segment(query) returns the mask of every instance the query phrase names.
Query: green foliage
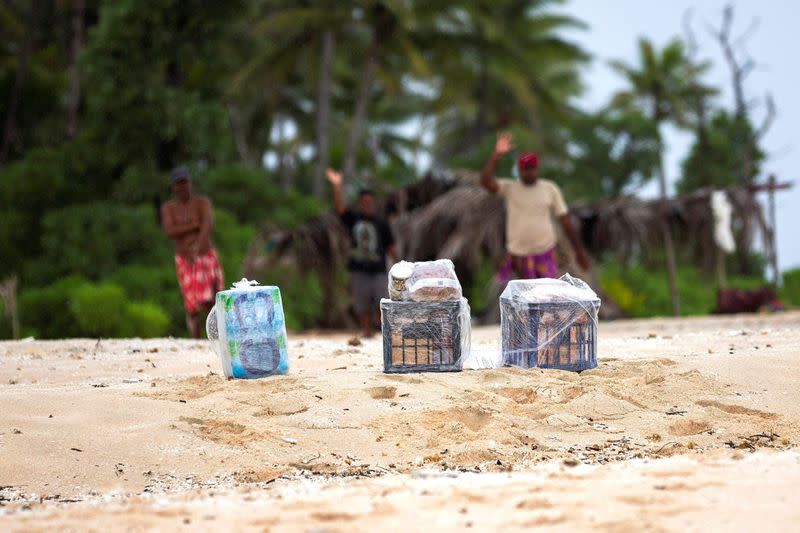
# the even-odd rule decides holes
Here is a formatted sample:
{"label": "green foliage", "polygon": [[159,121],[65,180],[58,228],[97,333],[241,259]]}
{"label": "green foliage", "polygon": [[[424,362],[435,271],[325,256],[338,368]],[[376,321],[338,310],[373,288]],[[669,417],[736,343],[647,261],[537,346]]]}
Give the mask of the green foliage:
{"label": "green foliage", "polygon": [[124,290],[118,285],[107,282],[96,284],[77,277],[66,277],[49,286],[24,290],[20,295],[19,302],[21,318],[25,327],[25,333],[41,338],[83,337],[160,336],[167,332],[171,318],[155,303],[130,301]]}
{"label": "green foliage", "polygon": [[126,322],[125,327],[119,332],[126,337],[159,337],[164,335],[168,330],[170,323],[170,317],[158,305],[151,302],[131,302],[127,304]]}
{"label": "green foliage", "polygon": [[[413,158],[431,156],[438,167],[479,169],[486,162],[498,130],[512,129],[519,150],[535,149],[543,155],[543,176],[557,179],[572,200],[610,197],[632,191],[656,174],[659,161],[658,124],[668,121],[701,132],[702,121],[692,115],[695,104],[714,94],[698,80],[708,66],[689,62],[680,41],[659,50],[643,39],[637,65],[615,64],[630,85],[609,109],[596,113],[577,113],[571,104],[582,89],[580,70],[589,55],[566,37],[566,30],[585,28],[582,22],[558,13],[559,0],[402,2],[131,0],[87,2],[83,14],[86,30],[83,49],[72,54],[72,23],[77,5],[59,0],[40,0],[34,27],[26,23],[27,2],[16,1],[0,4],[0,108],[5,110],[15,83],[23,42],[30,36],[32,47],[8,160],[0,164],[0,277],[18,274],[23,330],[40,336],[184,334],[184,313],[174,269],[172,244],[157,225],[156,206],[169,195],[168,171],[179,163],[193,169],[197,193],[208,195],[215,207],[214,239],[229,283],[241,277],[242,262],[259,228],[294,228],[330,207],[327,185],[322,199],[311,198],[319,100],[330,100],[330,162],[341,167],[359,106],[364,105],[363,132],[356,144],[357,173],[348,177],[348,188],[366,182],[380,193],[415,181]],[[684,191],[735,175],[752,128],[710,108],[707,140],[699,141],[685,163]],[[284,292],[291,328],[311,327],[322,317],[320,276],[289,271],[274,273]],[[662,306],[660,292],[644,303],[637,295],[662,290],[642,275],[638,285],[619,277],[609,287],[631,308]],[[483,264],[470,291],[476,311],[488,305],[485,287],[493,274],[492,264]],[[335,34],[329,90],[323,95],[321,55],[324,34]],[[75,135],[68,134],[73,67],[81,84]],[[371,85],[360,91],[370,56],[376,60]],[[503,159],[497,174],[514,175],[514,156]],[[755,152],[753,174],[764,156]],[[702,154],[711,154],[713,161],[705,166]],[[280,163],[264,169],[264,160]]]}
{"label": "green foliage", "polygon": [[638,110],[618,111],[611,110],[593,114],[580,115],[573,120],[567,131],[569,136],[568,148],[569,156],[560,168],[554,169],[553,173],[567,196],[574,200],[592,200],[616,197],[626,192],[630,192],[649,182],[657,174],[660,158],[661,142],[657,124]]}
{"label": "green foliage", "polygon": [[780,291],[780,296],[785,304],[795,307],[800,307],[800,268],[796,268],[785,272],[782,275],[783,284]]}
{"label": "green foliage", "polygon": [[[756,176],[760,174],[760,166],[766,155],[756,144],[754,129],[746,117],[737,117],[721,109],[716,113],[703,136],[698,135],[682,165],[683,173],[677,184],[678,193],[687,193],[702,187],[725,187],[751,181]],[[747,172],[744,158],[747,153],[751,165]]]}
{"label": "green foliage", "polygon": [[238,223],[235,216],[226,210],[214,208],[214,237],[227,285],[242,278],[242,264],[250,244],[256,233],[256,229],[252,226]]}
{"label": "green foliage", "polygon": [[93,91],[87,102],[88,128],[92,144],[105,155],[108,169],[143,164],[165,171],[182,161],[202,159],[209,161],[225,160],[233,154],[225,108],[220,100],[207,97],[218,82],[211,74],[219,64],[220,54],[213,49],[220,40],[229,36],[231,16],[240,7],[239,2],[204,2],[197,0],[135,1],[105,2],[100,9],[98,25],[93,29],[83,57],[86,81]]}
{"label": "green foliage", "polygon": [[102,284],[83,284],[73,290],[71,296],[69,309],[81,332],[92,337],[110,337],[120,334],[125,328],[126,315],[120,311],[126,309],[125,292],[119,287],[112,284],[106,283]]}
{"label": "green foliage", "polygon": [[167,262],[171,256],[168,242],[157,224],[155,209],[151,206],[132,207],[118,204],[98,202],[90,205],[75,205],[49,211],[42,221],[42,254],[32,271],[38,281],[69,274],[81,275],[91,279],[99,279],[128,263],[157,264]]}
{"label": "green foliage", "polygon": [[227,165],[210,169],[203,175],[197,178],[195,188],[213,199],[215,207],[224,209],[234,215],[239,222],[263,220],[269,217],[271,209],[275,207],[281,194],[275,178],[260,170],[244,167],[240,165]]}
{"label": "green foliage", "polygon": [[287,328],[294,330],[298,330],[315,327],[324,310],[322,306],[323,300],[323,290],[318,274],[310,271],[305,273],[294,272],[287,269],[279,269],[271,272],[268,279],[261,280],[263,285],[276,285],[280,287]]}
{"label": "green foliage", "polygon": [[[618,263],[609,261],[601,265],[601,281],[603,289],[626,313],[633,317],[671,316],[671,302],[665,269],[646,268],[641,265],[632,265],[627,269],[623,269]],[[679,265],[677,271],[682,314],[686,316],[709,314],[716,305],[717,286],[712,280],[706,277],[697,269],[687,265]],[[761,287],[767,283],[760,277],[736,277],[728,279],[728,287],[747,289]]]}
{"label": "green foliage", "polygon": [[620,277],[613,277],[609,274],[605,274],[603,281],[603,289],[610,298],[619,305],[621,309],[632,316],[641,316],[645,309],[644,305],[648,295],[638,292],[634,292],[630,285]]}
{"label": "green foliage", "polygon": [[647,38],[640,38],[638,44],[639,52],[637,65],[631,65],[618,61],[612,61],[611,66],[629,83],[629,88],[616,94],[613,103],[614,107],[622,109],[639,109],[659,124],[665,121],[671,121],[680,126],[686,126],[689,107],[699,94],[714,94],[714,89],[703,85],[699,78],[709,70],[710,63],[693,63],[687,55],[685,44],[677,38],[672,40],[659,50]]}
{"label": "green foliage", "polygon": [[493,295],[491,289],[496,272],[496,264],[491,258],[485,257],[481,262],[471,286],[465,288],[466,296],[473,312],[477,313],[481,313],[493,305],[490,299]]}
{"label": "green foliage", "polygon": [[21,291],[18,300],[20,320],[24,327],[26,335],[32,335],[38,338],[59,338],[80,336],[81,331],[74,319],[70,305],[73,292],[87,282],[79,277],[70,276],[61,279],[50,285],[25,289]]}
{"label": "green foliage", "polygon": [[105,280],[123,288],[128,297],[137,301],[148,301],[157,304],[159,308],[165,312],[169,322],[169,327],[165,333],[177,336],[185,334],[185,312],[173,261],[166,261],[162,264],[150,266],[142,265],[128,265],[120,267],[108,276]]}

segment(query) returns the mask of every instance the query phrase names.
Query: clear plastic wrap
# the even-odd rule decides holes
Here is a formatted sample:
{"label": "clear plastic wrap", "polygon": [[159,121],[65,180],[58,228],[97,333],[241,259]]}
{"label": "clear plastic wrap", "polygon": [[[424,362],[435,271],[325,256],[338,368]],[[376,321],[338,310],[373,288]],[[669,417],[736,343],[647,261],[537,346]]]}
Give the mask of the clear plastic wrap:
{"label": "clear plastic wrap", "polygon": [[243,280],[234,284],[232,289],[217,293],[215,305],[212,309],[206,322],[207,334],[220,358],[225,376],[237,378],[257,378],[279,374],[286,374],[288,370],[287,338],[281,297],[279,288],[274,286],[261,286],[254,282]]}
{"label": "clear plastic wrap", "polygon": [[470,323],[470,309],[466,299],[462,298],[455,301],[434,301],[428,302],[394,301],[387,299],[381,301],[382,330],[384,351],[384,373],[435,372],[461,371],[463,359],[470,353],[471,328]]}
{"label": "clear plastic wrap", "polygon": [[392,300],[401,301],[431,302],[436,301],[459,301],[463,295],[461,286],[456,275],[454,266],[451,260],[446,259],[441,260],[411,263],[402,261],[394,265],[389,271],[389,294]]}
{"label": "clear plastic wrap", "polygon": [[508,283],[500,298],[501,322],[501,347],[503,363],[508,366],[551,368],[576,371],[597,367],[597,324],[600,301],[595,292],[583,281],[566,274],[559,279],[515,280]]}

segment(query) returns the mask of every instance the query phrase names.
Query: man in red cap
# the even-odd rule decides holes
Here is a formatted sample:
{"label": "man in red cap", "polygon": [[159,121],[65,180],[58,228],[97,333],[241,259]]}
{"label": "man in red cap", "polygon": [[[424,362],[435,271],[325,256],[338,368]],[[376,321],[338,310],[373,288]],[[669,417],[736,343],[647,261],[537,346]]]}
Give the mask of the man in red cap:
{"label": "man in red cap", "polygon": [[498,281],[505,282],[511,278],[512,273],[521,279],[552,278],[557,276],[558,268],[555,250],[557,235],[552,216],[558,218],[575,252],[578,265],[585,270],[589,268],[590,262],[573,226],[561,191],[555,183],[538,177],[539,160],[536,154],[529,152],[521,154],[518,161],[520,180],[495,179],[496,166],[503,156],[514,149],[511,134],[506,132],[499,135],[493,153],[481,174],[481,183],[484,188],[503,197],[506,203],[507,216],[506,225],[506,244],[508,256],[498,275]]}

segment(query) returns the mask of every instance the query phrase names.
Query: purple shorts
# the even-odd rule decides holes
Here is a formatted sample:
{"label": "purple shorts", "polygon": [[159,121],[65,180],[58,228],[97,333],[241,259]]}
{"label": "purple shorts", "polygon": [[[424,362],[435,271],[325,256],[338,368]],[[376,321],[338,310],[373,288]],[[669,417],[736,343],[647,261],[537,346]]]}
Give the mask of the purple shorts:
{"label": "purple shorts", "polygon": [[536,255],[520,256],[516,256],[509,254],[501,266],[496,278],[498,283],[505,284],[511,279],[514,274],[519,279],[555,278],[558,273],[558,264],[554,247],[544,253]]}

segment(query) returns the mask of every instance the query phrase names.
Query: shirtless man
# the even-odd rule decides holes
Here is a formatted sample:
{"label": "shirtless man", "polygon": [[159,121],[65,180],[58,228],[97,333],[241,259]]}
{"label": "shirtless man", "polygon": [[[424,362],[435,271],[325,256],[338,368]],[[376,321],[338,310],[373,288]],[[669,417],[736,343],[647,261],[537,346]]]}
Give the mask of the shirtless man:
{"label": "shirtless man", "polygon": [[506,244],[508,255],[498,275],[498,282],[505,283],[514,273],[520,279],[553,278],[559,274],[555,248],[558,239],[552,217],[557,218],[573,248],[578,265],[586,271],[590,266],[590,261],[572,224],[561,190],[554,182],[539,178],[538,173],[539,160],[535,153],[529,152],[521,154],[518,161],[520,180],[496,179],[494,175],[498,163],[502,157],[513,149],[511,133],[501,133],[498,137],[494,152],[481,173],[481,184],[485,189],[502,197],[506,203]]}
{"label": "shirtless man", "polygon": [[200,338],[204,320],[214,303],[216,292],[223,290],[224,282],[222,269],[216,251],[211,243],[212,219],[211,203],[207,198],[193,195],[191,176],[187,168],[179,167],[171,172],[171,187],[175,198],[161,207],[161,217],[163,230],[175,243],[175,260],[178,280],[182,293],[187,316],[187,325],[192,338]]}

